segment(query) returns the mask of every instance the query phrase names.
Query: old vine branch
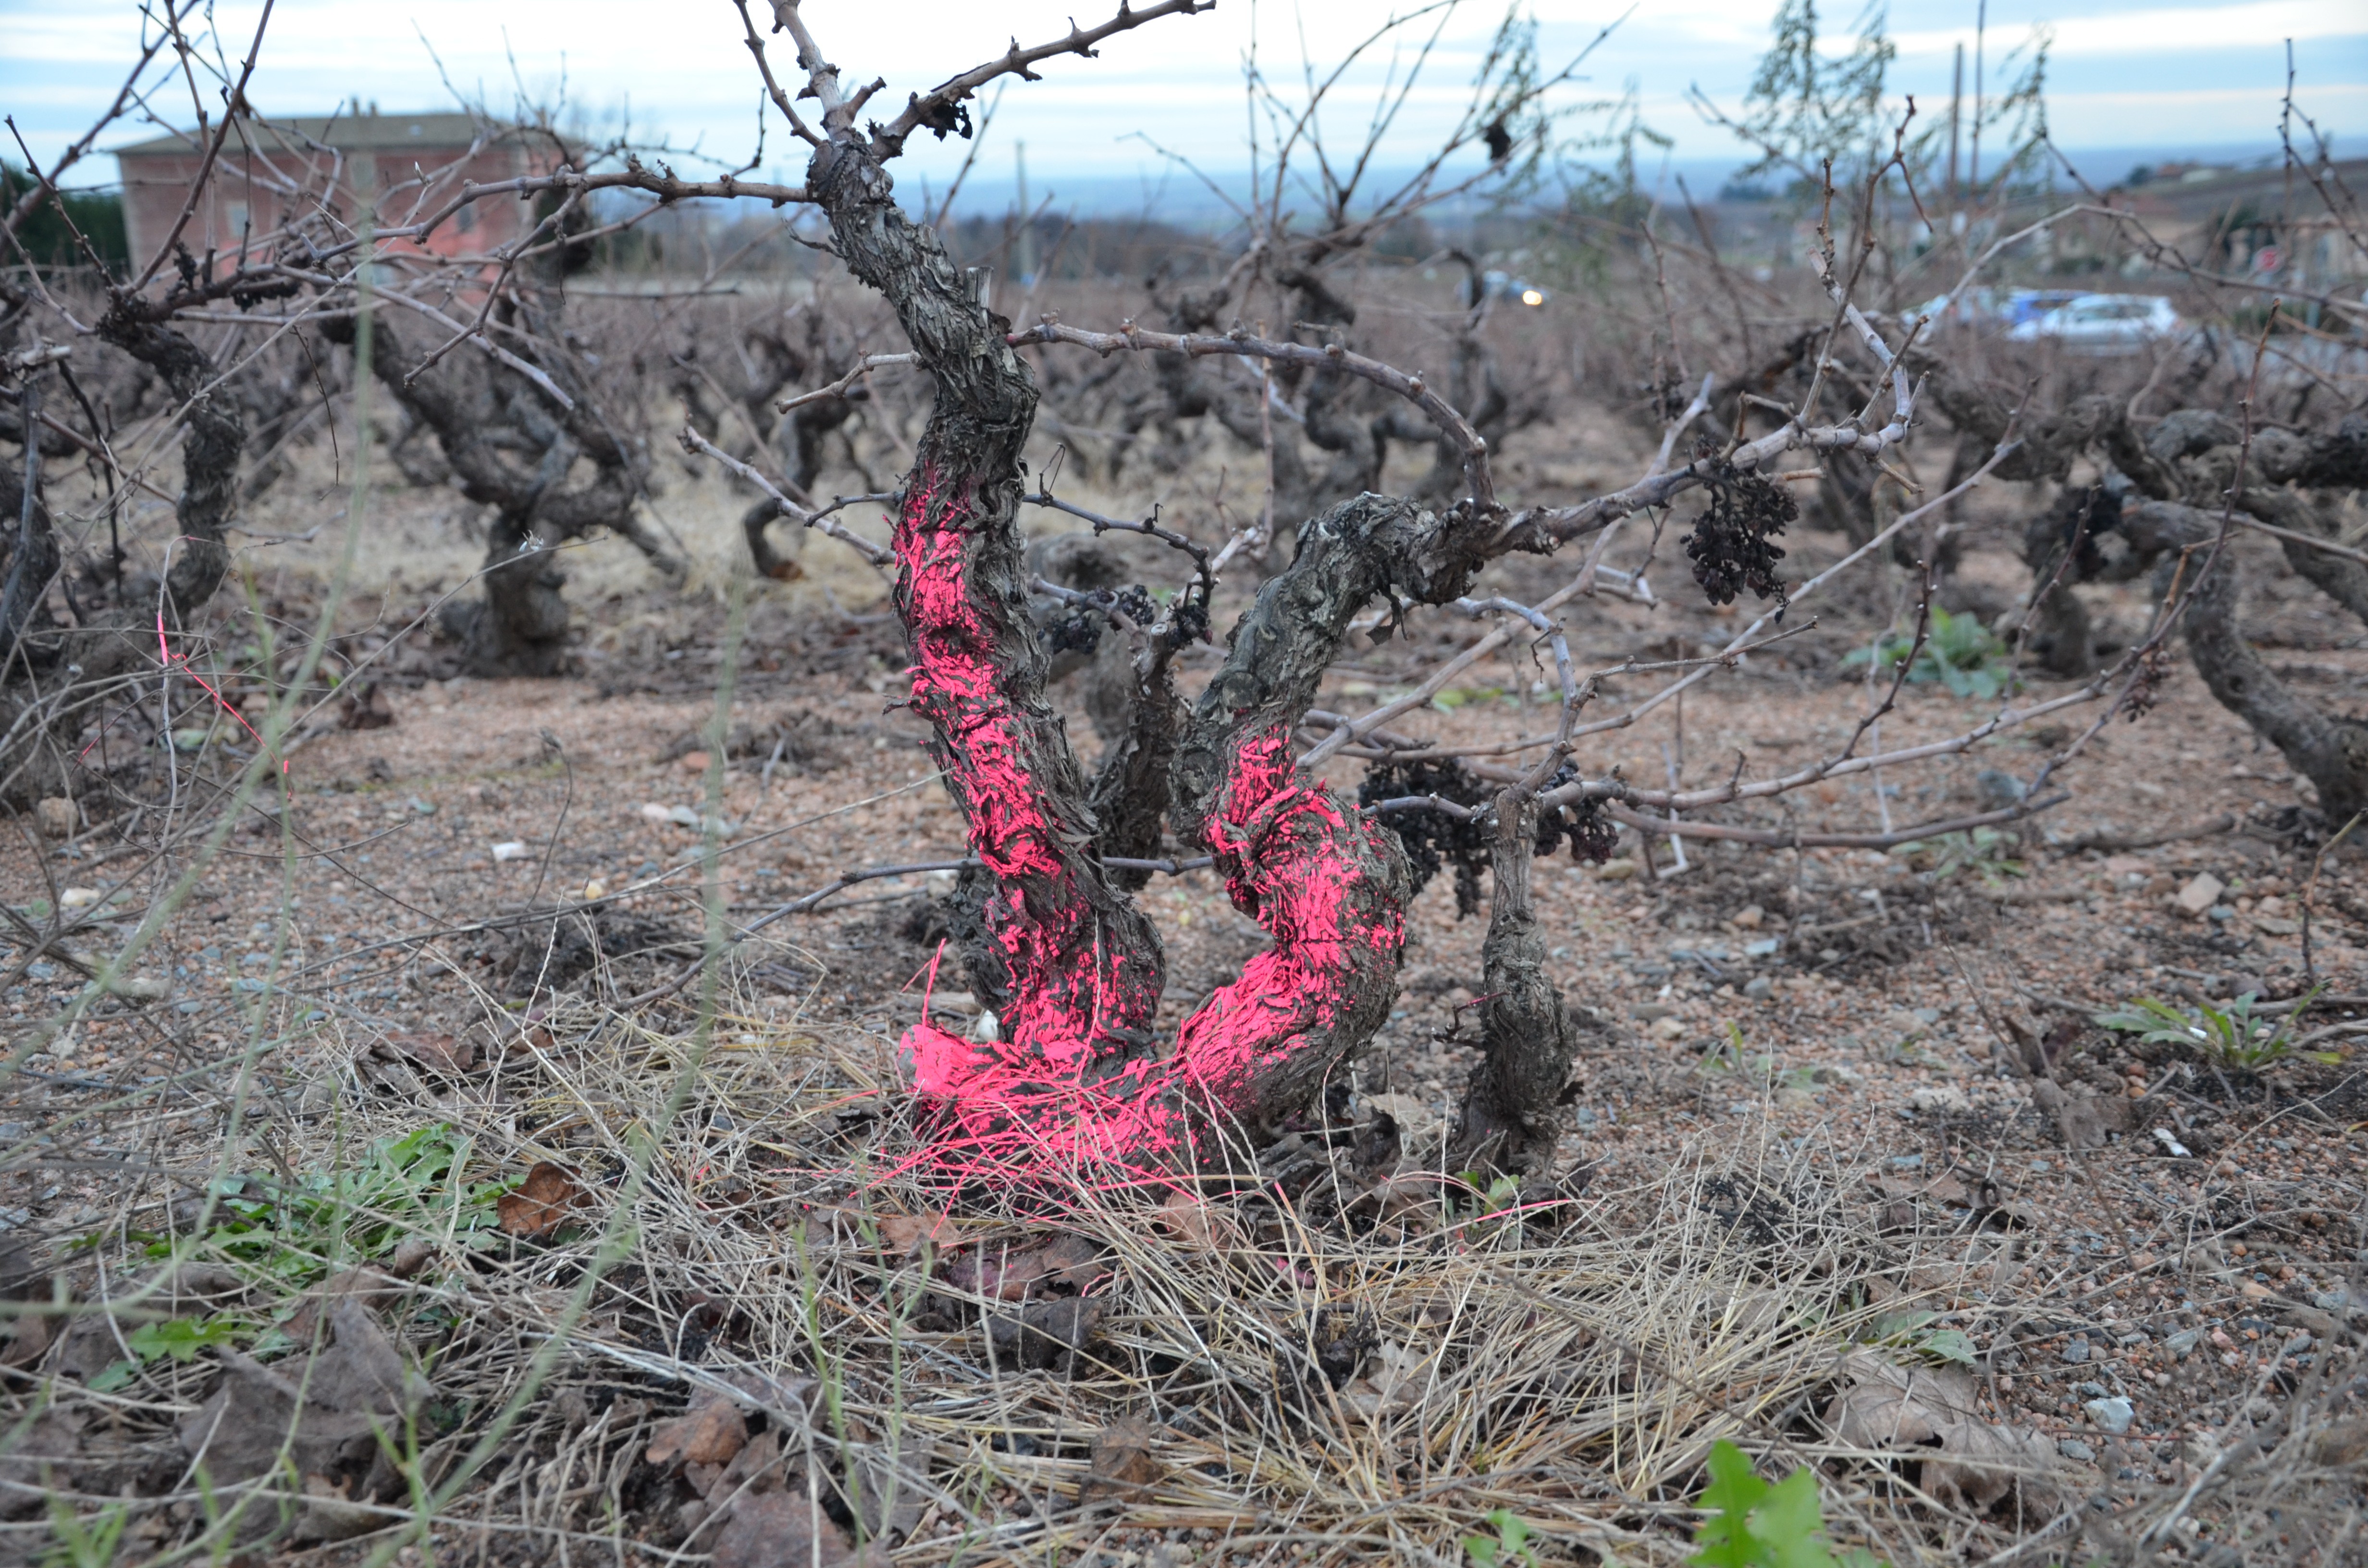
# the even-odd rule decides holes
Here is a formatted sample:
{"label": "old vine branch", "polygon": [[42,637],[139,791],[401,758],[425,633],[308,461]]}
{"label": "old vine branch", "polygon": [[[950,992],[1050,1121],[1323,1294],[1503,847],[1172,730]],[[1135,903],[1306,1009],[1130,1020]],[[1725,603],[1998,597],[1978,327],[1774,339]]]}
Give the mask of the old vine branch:
{"label": "old vine branch", "polygon": [[1106,39],[1171,15],[1194,15],[1214,9],[1214,0],[1164,0],[1143,10],[1133,10],[1122,0],[1115,17],[1095,28],[1082,30],[1074,24],[1065,39],[1025,49],[1013,40],[1006,55],[966,70],[924,94],[912,95],[905,108],[885,127],[873,123],[871,131],[877,154],[884,159],[900,153],[905,142],[916,131],[929,129],[941,136],[953,126],[954,109],[981,86],[1003,75],[1016,74],[1026,80],[1039,79],[1031,68],[1035,63],[1064,54],[1095,57],[1095,45]]}
{"label": "old vine branch", "polygon": [[1410,401],[1454,444],[1462,456],[1472,498],[1484,511],[1497,508],[1486,440],[1464,416],[1426,384],[1424,378],[1352,352],[1337,343],[1320,347],[1266,339],[1239,329],[1222,335],[1174,334],[1148,331],[1129,321],[1113,333],[1097,333],[1046,321],[1010,335],[1008,340],[1015,347],[1035,344],[1066,344],[1087,347],[1105,356],[1121,350],[1175,353],[1192,358],[1235,356],[1340,369]]}

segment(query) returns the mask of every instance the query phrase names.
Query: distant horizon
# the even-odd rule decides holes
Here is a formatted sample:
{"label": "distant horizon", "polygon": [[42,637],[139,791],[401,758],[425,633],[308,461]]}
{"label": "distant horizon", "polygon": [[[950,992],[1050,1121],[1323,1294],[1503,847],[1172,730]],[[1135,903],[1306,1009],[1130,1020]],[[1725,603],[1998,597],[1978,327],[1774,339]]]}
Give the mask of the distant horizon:
{"label": "distant horizon", "polygon": [[[1224,204],[1193,175],[1170,167],[1150,166],[1137,173],[1063,173],[1058,167],[1040,172],[1030,152],[1030,206],[1069,215],[1096,218],[1133,215],[1144,200],[1156,199],[1172,214],[1198,224],[1224,211]],[[2281,162],[2283,152],[2275,142],[2109,145],[2060,149],[2080,175],[2100,186],[2121,183],[2134,166],[2187,163],[2239,167]],[[1712,201],[1753,160],[1740,156],[1657,159],[1638,168],[1637,187],[1648,195],[1679,200],[1678,182],[1682,179],[1697,201]],[[997,216],[1012,210],[1018,192],[1017,170],[996,179],[973,169],[950,210],[956,217]],[[106,191],[117,188],[112,154],[122,148],[103,146],[79,167],[94,173],[104,167],[111,177],[69,181],[69,189]],[[1235,189],[1247,181],[1249,166],[1243,164],[1199,171],[1222,188]],[[388,119],[455,112],[450,107],[387,108],[381,104],[376,111]],[[1374,172],[1382,178],[1410,172],[1412,168],[1383,165]],[[154,137],[153,127],[146,135],[125,138],[122,149]],[[289,119],[322,117],[327,109],[288,114]],[[2333,149],[2336,158],[2347,156],[2340,142]],[[1145,185],[1166,187],[1147,195]],[[927,178],[915,181],[916,193]]]}
{"label": "distant horizon", "polygon": [[[249,98],[267,113],[317,114],[355,99],[447,113],[464,97],[507,112],[520,97],[564,103],[592,134],[668,140],[686,171],[746,165],[762,144],[761,173],[795,180],[804,160],[762,97],[729,0],[690,0],[656,28],[627,0],[414,0],[367,8],[334,0],[278,0]],[[2052,34],[2047,101],[2055,141],[2078,158],[2138,161],[2210,148],[2246,157],[2274,150],[2290,40],[2299,103],[2340,144],[2368,136],[2368,6],[2352,0],[2254,0],[2182,5],[2153,0],[1987,0],[1988,29],[1979,41],[1986,94],[2001,93],[2042,27]],[[1388,14],[1377,0],[1224,0],[1212,13],[1164,19],[1104,41],[1098,60],[1048,59],[1040,81],[1009,83],[970,179],[979,192],[1013,189],[1020,142],[1035,189],[1142,188],[1167,171],[1175,192],[1192,181],[1166,154],[1236,175],[1247,161],[1243,62],[1250,51],[1285,87],[1299,81],[1302,42],[1325,65]],[[1747,161],[1739,143],[1687,102],[1695,87],[1733,113],[1767,44],[1775,0],[1659,0],[1627,13],[1575,0],[1534,0],[1541,55],[1554,66],[1586,56],[1559,101],[1572,111],[1625,97],[1644,122],[1674,141],[1669,162],[1688,176]],[[45,167],[112,99],[137,41],[136,0],[0,0],[0,103]],[[887,103],[1003,50],[1008,40],[1043,41],[1107,15],[1114,0],[1005,0],[991,15],[952,0],[904,0],[894,6],[808,0],[806,15],[831,56],[857,80],[884,74]],[[1922,126],[1948,114],[1957,48],[1965,47],[1965,95],[1975,89],[1976,0],[1895,0],[1889,10],[1891,113],[1913,98]],[[1504,9],[1500,0],[1467,0],[1426,20],[1440,27],[1428,76],[1405,103],[1383,152],[1386,163],[1410,166],[1452,126]],[[1364,128],[1393,57],[1385,46],[1347,74],[1325,125],[1338,147]],[[920,136],[895,167],[900,186],[942,190],[973,147]],[[217,0],[207,56],[233,72],[261,14],[259,0]],[[188,87],[160,69],[155,112],[179,126],[194,120]],[[157,134],[158,121],[132,118],[100,138],[96,156]],[[1857,11],[1837,6],[1825,19],[1834,57],[1848,49]],[[1420,28],[1404,34],[1401,65],[1420,41]],[[998,92],[991,87],[973,111],[984,119]]]}

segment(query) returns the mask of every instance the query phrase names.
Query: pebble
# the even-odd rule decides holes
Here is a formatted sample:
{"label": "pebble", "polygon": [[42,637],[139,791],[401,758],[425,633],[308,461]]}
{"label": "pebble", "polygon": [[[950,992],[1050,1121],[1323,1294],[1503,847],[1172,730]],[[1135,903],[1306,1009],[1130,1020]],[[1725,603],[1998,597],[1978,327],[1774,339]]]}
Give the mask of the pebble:
{"label": "pebble", "polygon": [[1916,1088],[1910,1096],[1911,1105],[1918,1111],[1941,1113],[1970,1111],[1971,1103],[1964,1092],[1952,1086],[1928,1086]]}
{"label": "pebble", "polygon": [[2076,1338],[2068,1343],[2061,1353],[2061,1358],[2066,1363],[2083,1364],[2089,1359],[2090,1348],[2085,1338]]}
{"label": "pebble", "polygon": [[2192,915],[2199,915],[2213,908],[2226,889],[2226,884],[2209,872],[2199,872],[2179,890],[2175,901],[2178,906]]}
{"label": "pebble", "polygon": [[1748,1000],[1766,1000],[1773,994],[1774,987],[1772,980],[1765,975],[1750,980],[1744,988],[1743,994]]}
{"label": "pebble", "polygon": [[2057,1451],[2064,1458],[2084,1461],[2094,1460],[2095,1450],[2088,1445],[2076,1439],[2064,1438],[2057,1441]]}
{"label": "pebble", "polygon": [[2164,1342],[2165,1351],[2177,1358],[2183,1358],[2192,1351],[2203,1337],[2203,1329],[2185,1329],[2170,1335]]}
{"label": "pebble", "polygon": [[2083,1407],[2096,1425],[2106,1432],[2116,1435],[2127,1433],[2135,1419],[2135,1409],[2132,1401],[2123,1396],[2110,1396],[2088,1400]]}

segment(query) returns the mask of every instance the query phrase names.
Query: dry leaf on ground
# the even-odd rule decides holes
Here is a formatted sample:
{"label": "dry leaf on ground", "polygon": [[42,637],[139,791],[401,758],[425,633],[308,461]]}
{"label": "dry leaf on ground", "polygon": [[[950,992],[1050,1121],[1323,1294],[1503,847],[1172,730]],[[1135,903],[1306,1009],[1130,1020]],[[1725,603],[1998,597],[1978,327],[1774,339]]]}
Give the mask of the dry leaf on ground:
{"label": "dry leaf on ground", "polygon": [[1899,1367],[1867,1350],[1855,1350],[1843,1357],[1839,1370],[1851,1382],[1827,1406],[1823,1418],[1841,1444],[1922,1460],[1922,1488],[1942,1506],[1980,1514],[2019,1490],[2026,1513],[2044,1514],[2055,1503],[2056,1461],[2046,1441],[2034,1432],[1991,1424],[1979,1415],[1971,1379],[1953,1369]]}
{"label": "dry leaf on ground", "polygon": [[649,1463],[663,1467],[679,1460],[688,1464],[719,1466],[728,1464],[749,1440],[746,1423],[731,1396],[716,1391],[701,1389],[683,1415],[655,1424],[646,1455]]}
{"label": "dry leaf on ground", "polygon": [[1227,1252],[1242,1244],[1242,1236],[1231,1219],[1197,1193],[1180,1189],[1171,1194],[1156,1212],[1155,1221],[1182,1241],[1209,1252]]}
{"label": "dry leaf on ground", "polygon": [[1031,1300],[1057,1290],[1083,1290],[1102,1270],[1099,1244],[1079,1235],[1063,1233],[1019,1246],[995,1243],[956,1260],[948,1271],[949,1281],[961,1290],[1000,1301]]}
{"label": "dry leaf on ground", "polygon": [[1063,1298],[1030,1305],[1015,1315],[1006,1313],[990,1318],[988,1325],[992,1346],[1001,1366],[1026,1370],[1055,1369],[1064,1376],[1075,1376],[1077,1361],[1097,1335],[1106,1307],[1099,1299]]}
{"label": "dry leaf on ground", "polygon": [[776,1491],[741,1498],[733,1506],[713,1548],[713,1568],[885,1568],[888,1558],[874,1546],[859,1552],[852,1549],[840,1528],[804,1494]]}
{"label": "dry leaf on ground", "polygon": [[0,1518],[20,1518],[45,1511],[45,1488],[71,1482],[80,1471],[84,1456],[83,1433],[85,1419],[79,1412],[52,1405],[26,1420],[12,1421],[0,1430]]}
{"label": "dry leaf on ground", "polygon": [[[327,1540],[350,1521],[353,1503],[388,1500],[404,1484],[381,1437],[397,1436],[433,1389],[406,1362],[367,1310],[347,1299],[330,1308],[331,1345],[307,1358],[265,1367],[234,1351],[225,1354],[226,1373],[214,1394],[179,1424],[178,1437],[192,1464],[217,1488],[279,1474],[283,1457],[307,1489],[336,1504],[299,1521],[300,1538]],[[269,1523],[271,1509],[251,1510],[259,1525]]]}
{"label": "dry leaf on ground", "polygon": [[310,1343],[329,1307],[338,1301],[349,1299],[370,1307],[378,1307],[403,1295],[411,1281],[436,1255],[434,1244],[419,1237],[402,1242],[382,1263],[341,1271],[313,1289],[283,1328],[288,1336],[300,1344]]}
{"label": "dry leaf on ground", "polygon": [[521,1238],[539,1238],[551,1233],[571,1215],[569,1211],[585,1201],[587,1196],[566,1169],[550,1162],[537,1162],[519,1187],[501,1196],[497,1203],[499,1225],[504,1233]]}
{"label": "dry leaf on ground", "polygon": [[405,1061],[449,1076],[461,1076],[473,1066],[476,1054],[474,1044],[467,1037],[440,1032],[411,1032],[387,1036],[373,1044],[371,1052],[384,1061]]}
{"label": "dry leaf on ground", "polygon": [[1162,1468],[1153,1451],[1154,1427],[1142,1416],[1130,1416],[1100,1429],[1091,1441],[1089,1474],[1080,1486],[1080,1502],[1097,1494],[1140,1496],[1162,1476]]}
{"label": "dry leaf on ground", "polygon": [[879,1217],[876,1222],[880,1238],[888,1250],[906,1256],[916,1255],[927,1248],[942,1251],[959,1239],[958,1227],[946,1216],[917,1218],[904,1215],[891,1214]]}

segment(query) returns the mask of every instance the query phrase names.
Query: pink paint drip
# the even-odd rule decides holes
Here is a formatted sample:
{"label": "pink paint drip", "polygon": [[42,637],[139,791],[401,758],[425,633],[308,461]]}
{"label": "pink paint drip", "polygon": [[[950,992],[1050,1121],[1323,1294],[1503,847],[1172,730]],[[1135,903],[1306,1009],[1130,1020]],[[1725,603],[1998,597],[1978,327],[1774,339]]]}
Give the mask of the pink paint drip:
{"label": "pink paint drip", "polygon": [[[160,666],[167,673],[177,669],[204,691],[217,706],[253,738],[258,749],[269,756],[278,765],[284,789],[292,801],[292,786],[288,760],[276,753],[247,718],[202,676],[186,654],[175,653],[169,643],[164,612],[161,605],[155,617]],[[98,733],[75,756],[77,764],[83,763],[105,736],[107,726],[103,723]]]}
{"label": "pink paint drip", "polygon": [[987,928],[1008,963],[1015,1000],[997,1043],[966,1041],[924,1020],[900,1042],[916,1089],[939,1111],[939,1139],[916,1161],[952,1179],[1028,1179],[1115,1165],[1124,1179],[1156,1180],[1156,1167],[1191,1158],[1196,1121],[1254,1115],[1259,1080],[1334,1029],[1348,1004],[1390,983],[1403,945],[1403,924],[1380,831],[1296,767],[1286,724],[1251,733],[1238,741],[1208,830],[1233,903],[1267,926],[1275,942],[1184,1023],[1174,1055],[1095,1072],[1147,1025],[1158,1000],[1149,976],[1131,974],[1101,938],[1095,909],[1070,870],[1043,801],[1028,771],[1021,716],[999,684],[995,630],[972,597],[965,574],[972,507],[927,466],[913,483],[894,534],[914,657],[912,707],[934,724],[950,756],[949,774],[968,812],[970,848],[1002,884],[985,909]]}

